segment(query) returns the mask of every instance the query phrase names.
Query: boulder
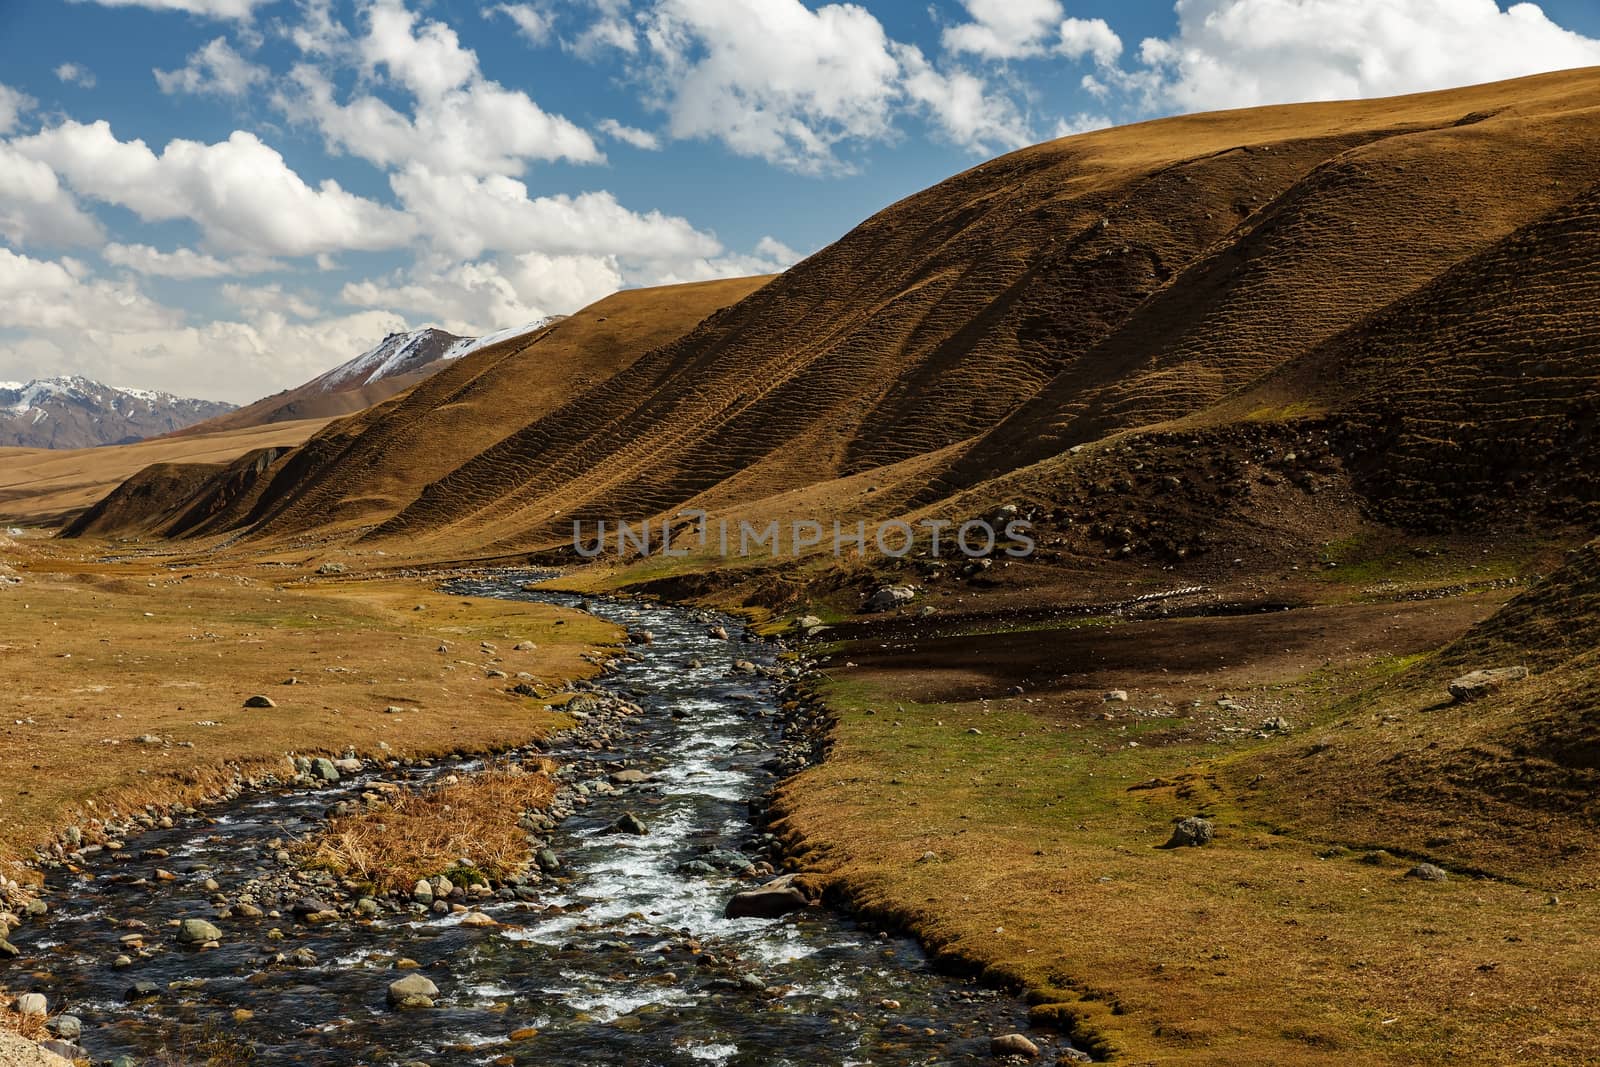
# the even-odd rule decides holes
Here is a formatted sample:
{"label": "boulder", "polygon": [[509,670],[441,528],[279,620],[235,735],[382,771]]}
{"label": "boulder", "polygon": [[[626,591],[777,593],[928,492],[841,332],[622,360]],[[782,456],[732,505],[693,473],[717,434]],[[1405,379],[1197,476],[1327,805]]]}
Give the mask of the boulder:
{"label": "boulder", "polygon": [[725,918],[753,918],[774,919],[809,906],[809,900],[793,883],[792,877],[786,876],[768,883],[756,889],[738,893],[730,898],[725,908]]}
{"label": "boulder", "polygon": [[1176,824],[1169,840],[1163,847],[1169,848],[1186,847],[1199,847],[1209,844],[1215,836],[1214,826],[1210,821],[1199,817],[1190,816],[1181,820]]}
{"label": "boulder", "polygon": [[1129,695],[1125,690],[1113,690],[1106,692],[1103,697],[1104,702],[1115,702],[1124,703],[1129,701]]}
{"label": "boulder", "polygon": [[270,698],[261,694],[249,696],[243,703],[244,708],[262,709],[275,708],[277,704]]}
{"label": "boulder", "polygon": [[1442,882],[1447,880],[1448,876],[1445,870],[1431,863],[1421,863],[1407,871],[1406,877],[1431,882]]}
{"label": "boulder", "polygon": [[1030,1059],[1038,1057],[1040,1053],[1039,1047],[1019,1032],[993,1037],[990,1043],[991,1054],[996,1057],[1020,1057]]}
{"label": "boulder", "polygon": [[627,833],[642,836],[648,834],[648,828],[638,816],[631,812],[627,812],[618,818],[612,825],[611,829],[615,832]]}
{"label": "boulder", "polygon": [[319,757],[312,760],[311,767],[311,774],[327,782],[336,782],[340,780],[340,772],[332,760],[325,757]]}
{"label": "boulder", "polygon": [[420,1009],[431,1008],[434,1004],[434,998],[438,996],[439,990],[433,982],[424,976],[413,973],[397,980],[390,984],[387,991],[387,1001],[390,1007],[397,1010]]}
{"label": "boulder", "polygon": [[1523,666],[1475,670],[1449,682],[1448,690],[1455,703],[1465,703],[1485,698],[1509,685],[1527,678],[1529,673]]}
{"label": "boulder", "polygon": [[432,904],[434,897],[432,884],[426,879],[419,879],[415,884],[410,897],[415,902],[427,906]]}
{"label": "boulder", "polygon": [[183,919],[179,927],[178,936],[179,941],[186,944],[201,944],[220,941],[223,935],[221,930],[212,923],[206,920],[197,918]]}
{"label": "boulder", "polygon": [[909,586],[885,586],[874,592],[866,601],[863,610],[866,614],[889,611],[909,603],[915,599],[916,593]]}

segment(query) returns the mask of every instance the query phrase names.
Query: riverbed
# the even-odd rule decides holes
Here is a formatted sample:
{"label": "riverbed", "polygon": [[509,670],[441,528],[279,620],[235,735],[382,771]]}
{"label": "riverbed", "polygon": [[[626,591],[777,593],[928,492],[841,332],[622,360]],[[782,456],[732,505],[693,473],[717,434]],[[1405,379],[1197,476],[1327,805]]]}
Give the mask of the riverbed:
{"label": "riverbed", "polygon": [[[991,1036],[1026,1029],[1026,1008],[1014,998],[935,970],[916,943],[817,907],[777,920],[724,918],[728,897],[760,883],[745,869],[771,857],[750,812],[771,786],[783,726],[768,668],[774,653],[732,619],[636,601],[591,601],[525,588],[526,574],[452,581],[450,592],[580,605],[651,639],[614,662],[595,686],[638,705],[619,743],[600,750],[579,731],[551,743],[573,810],[549,838],[561,866],[521,899],[490,898],[474,905],[501,925],[464,925],[461,915],[386,910],[374,919],[311,925],[295,921],[287,904],[256,919],[217,910],[238,888],[282,876],[283,845],[316,832],[329,807],[382,781],[415,789],[444,774],[469,774],[481,764],[467,758],[369,769],[323,788],[256,791],[85,859],[78,873],[50,874],[51,917],[15,932],[25,959],[0,967],[0,984],[47,993],[52,1007],[83,1020],[82,1045],[99,1061],[126,1055],[138,1063],[375,1064],[885,1065],[989,1063]],[[400,960],[437,985],[440,994],[431,1010],[396,1012],[385,1003]],[[212,918],[223,932],[219,947],[204,951],[179,944],[173,923],[191,917]],[[645,824],[645,834],[611,833],[614,822],[630,812]],[[608,777],[622,769],[640,770],[647,780],[614,787]],[[1068,1045],[1036,1035],[1048,1064]],[[130,1003],[129,991],[143,981],[156,995]]]}

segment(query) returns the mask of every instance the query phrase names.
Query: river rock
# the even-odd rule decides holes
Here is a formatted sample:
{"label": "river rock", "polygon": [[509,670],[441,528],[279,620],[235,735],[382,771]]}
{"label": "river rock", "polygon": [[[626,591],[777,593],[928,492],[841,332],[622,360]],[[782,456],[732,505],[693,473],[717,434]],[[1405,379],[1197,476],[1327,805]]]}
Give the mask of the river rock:
{"label": "river rock", "polygon": [[1477,670],[1452,680],[1449,684],[1448,691],[1456,703],[1463,703],[1483,699],[1513,683],[1526,679],[1529,673],[1525,667],[1512,667]]}
{"label": "river rock", "polygon": [[1169,840],[1163,847],[1169,848],[1186,847],[1199,847],[1209,844],[1215,836],[1214,826],[1210,821],[1202,818],[1192,816],[1180,820],[1176,825]]}
{"label": "river rock", "polygon": [[1040,1053],[1040,1048],[1020,1032],[992,1037],[990,1044],[991,1054],[996,1057],[1021,1057],[1029,1059],[1036,1058]]}
{"label": "river rock", "polygon": [[20,1035],[4,1030],[0,1030],[0,1063],[8,1067],[71,1067],[71,1062]]}
{"label": "river rock", "polygon": [[125,991],[123,999],[130,1003],[158,998],[161,993],[161,988],[157,983],[146,980],[137,981]]}
{"label": "river rock", "polygon": [[638,816],[631,812],[626,812],[613,823],[611,828],[613,831],[643,836],[649,833],[648,827]]}
{"label": "river rock", "polygon": [[312,760],[312,773],[317,777],[328,782],[336,782],[340,780],[340,773],[333,761],[325,757],[319,757]]}
{"label": "river rock", "polygon": [[626,769],[609,774],[609,781],[615,785],[633,785],[640,784],[650,781],[652,776],[645,772],[635,769]]}
{"label": "river rock", "polygon": [[52,1031],[59,1037],[67,1041],[76,1041],[82,1035],[82,1024],[80,1019],[74,1015],[64,1014],[51,1021],[49,1025]]}
{"label": "river rock", "polygon": [[554,851],[548,848],[542,848],[537,852],[535,857],[537,864],[542,871],[553,872],[560,869],[561,864],[559,858]]}
{"label": "river rock", "polygon": [[435,984],[423,975],[413,973],[397,980],[390,984],[387,991],[387,1000],[390,1007],[397,1010],[421,1009],[434,1007],[434,998],[438,996],[439,992]]}
{"label": "river rock", "polygon": [[38,1047],[43,1051],[58,1057],[67,1062],[74,1063],[88,1062],[90,1058],[89,1053],[81,1047],[71,1042],[58,1039],[52,1039],[41,1042]]}
{"label": "river rock", "polygon": [[415,883],[410,898],[415,902],[427,906],[432,904],[434,896],[432,885],[427,879],[420,879]]}
{"label": "river rock", "polygon": [[809,906],[808,898],[793,884],[792,878],[786,876],[755,889],[739,893],[730,898],[725,908],[725,918],[757,918],[774,919]]}
{"label": "river rock", "polygon": [[20,950],[6,939],[0,937],[0,959],[14,959],[21,955]]}
{"label": "river rock", "polygon": [[276,704],[272,699],[264,695],[259,694],[248,697],[243,703],[244,708],[261,709],[275,708]]}
{"label": "river rock", "polygon": [[463,916],[461,926],[480,928],[492,928],[501,925],[491,917],[483,912],[470,911]]}
{"label": "river rock", "polygon": [[15,1010],[19,1015],[28,1016],[32,1015],[43,1016],[48,1014],[48,1004],[45,996],[38,993],[26,993],[17,997],[15,1003]]}
{"label": "river rock", "polygon": [[909,603],[915,599],[916,592],[908,586],[901,585],[880,587],[866,601],[862,610],[866,613],[873,613],[889,611]]}
{"label": "river rock", "polygon": [[183,919],[179,927],[178,938],[181,942],[188,944],[201,944],[220,941],[223,935],[219,928],[207,920],[196,918]]}

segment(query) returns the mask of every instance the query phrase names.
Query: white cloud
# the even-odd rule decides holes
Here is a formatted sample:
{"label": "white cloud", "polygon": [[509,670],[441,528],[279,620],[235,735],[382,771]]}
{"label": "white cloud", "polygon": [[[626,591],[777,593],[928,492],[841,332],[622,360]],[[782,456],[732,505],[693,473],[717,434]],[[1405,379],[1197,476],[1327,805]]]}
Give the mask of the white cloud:
{"label": "white cloud", "polygon": [[5,307],[6,326],[13,328],[49,330],[94,327],[113,330],[159,328],[176,322],[176,314],[152,302],[131,285],[92,279],[82,265],[70,259],[57,261],[35,259],[0,246],[0,304]]}
{"label": "white cloud", "polygon": [[526,253],[515,256],[454,264],[441,269],[419,268],[384,281],[364,281],[345,285],[340,297],[345,303],[360,306],[404,309],[441,322],[451,331],[472,336],[534,320],[550,314],[571,312],[622,287],[624,279],[613,257],[592,255],[553,255]]}
{"label": "white cloud", "polygon": [[1199,110],[1301,101],[1374,97],[1457,86],[1600,63],[1600,42],[1566,30],[1549,20],[1535,3],[1518,3],[1503,11],[1494,0],[1177,0],[1179,31],[1171,39],[1146,38],[1139,51],[1142,68],[1120,79],[1120,87],[1137,92],[1148,109]]}
{"label": "white cloud", "polygon": [[309,320],[322,314],[322,310],[311,296],[286,291],[280,284],[249,286],[236,283],[227,283],[221,286],[222,297],[245,314],[246,320],[271,322],[273,315]]}
{"label": "white cloud", "polygon": [[958,70],[945,75],[934,69],[915,46],[896,45],[895,49],[904,69],[904,90],[909,99],[923,106],[946,137],[956,144],[983,154],[990,154],[997,150],[1020,148],[1032,142],[1033,138],[1026,121],[1009,98],[991,94],[985,82],[971,73]]}
{"label": "white cloud", "polygon": [[218,37],[191,54],[183,67],[173,71],[153,70],[154,76],[162,92],[169,94],[180,93],[211,93],[228,96],[240,96],[253,87],[268,80],[270,75],[267,69],[246,59],[231,48],[225,38]]}
{"label": "white cloud", "polygon": [[616,50],[631,56],[639,51],[638,35],[630,18],[630,6],[628,0],[589,0],[589,5],[597,12],[594,20],[566,46],[579,55],[589,59],[597,59],[609,50]]}
{"label": "white cloud", "polygon": [[658,137],[651,132],[623,124],[612,118],[605,118],[598,123],[597,129],[605,135],[640,149],[654,151],[661,147]]}
{"label": "white cloud", "polygon": [[1098,65],[1105,66],[1115,63],[1122,54],[1123,44],[1121,39],[1102,18],[1086,19],[1070,18],[1062,21],[1058,29],[1059,41],[1055,50],[1071,59],[1079,59],[1091,55]]}
{"label": "white cloud", "polygon": [[736,153],[813,173],[837,167],[833,148],[842,142],[879,140],[891,134],[891,108],[899,92],[899,67],[880,22],[862,7],[834,3],[812,10],[797,0],[662,0],[653,11],[646,34],[655,64],[654,79],[665,92],[671,133],[678,138],[718,138]]}
{"label": "white cloud", "polygon": [[550,16],[532,4],[524,3],[501,3],[484,9],[483,14],[485,18],[498,14],[506,16],[514,23],[519,34],[530,43],[536,45],[543,45],[549,40],[552,30],[552,20]]}
{"label": "white cloud", "polygon": [[[170,11],[221,19],[246,20],[251,19],[254,8],[275,0],[92,0],[102,6],[115,7],[141,7],[158,11]],[[86,0],[73,0],[82,4]]]}
{"label": "white cloud", "polygon": [[54,170],[47,164],[27,157],[0,141],[0,236],[17,245],[91,245],[103,240],[103,231],[98,221],[82,210],[69,191],[62,186]]}
{"label": "white cloud", "polygon": [[75,84],[84,88],[93,88],[96,84],[96,78],[93,72],[79,64],[71,62],[63,62],[54,69],[54,73],[60,81],[70,84]]}
{"label": "white cloud", "polygon": [[1110,127],[1114,124],[1108,116],[1081,112],[1069,118],[1058,118],[1052,137],[1060,138]]}
{"label": "white cloud", "polygon": [[102,250],[101,256],[107,263],[143,275],[183,280],[206,279],[262,273],[283,269],[283,263],[259,256],[244,255],[225,260],[186,248],[165,252],[148,245],[111,243]]}
{"label": "white cloud", "polygon": [[1063,9],[1060,0],[961,0],[972,21],[945,28],[941,40],[946,50],[976,54],[984,58],[1004,60],[1041,55],[1044,51],[1043,42],[1063,17]]}
{"label": "white cloud", "polygon": [[313,188],[288,167],[280,154],[250,133],[236,130],[226,141],[213,144],[174,139],[158,157],[141,140],[119,141],[104,120],[87,125],[70,121],[29,137],[15,139],[11,145],[26,156],[49,164],[79,194],[128,208],[145,221],[192,219],[208,245],[217,250],[266,255],[300,256],[335,250],[392,248],[406,243],[414,231],[409,220],[392,210],[348,192],[330,179]]}
{"label": "white cloud", "polygon": [[20,91],[0,83],[0,134],[7,134],[16,128],[21,114],[31,109],[35,103],[33,99]]}
{"label": "white cloud", "polygon": [[721,244],[712,236],[696,230],[686,219],[657,212],[637,213],[622,206],[611,193],[602,191],[530,198],[523,182],[497,174],[481,178],[463,174],[436,174],[417,164],[390,177],[391,187],[437,250],[455,259],[473,259],[485,251],[538,252],[560,255],[616,255],[626,262],[686,260],[721,253]]}
{"label": "white cloud", "polygon": [[[603,162],[604,157],[588,133],[562,116],[547,113],[522,91],[510,90],[482,76],[475,52],[462,46],[454,30],[439,22],[422,23],[397,0],[377,0],[368,10],[368,32],[351,46],[369,77],[386,75],[415,98],[414,114],[407,115],[372,94],[359,95],[342,104],[327,73],[306,63],[296,67],[276,100],[292,118],[315,123],[331,149],[346,151],[386,169],[420,161],[438,171],[452,170],[474,174],[519,174],[529,161]],[[312,46],[334,48],[325,29],[311,34]]]}

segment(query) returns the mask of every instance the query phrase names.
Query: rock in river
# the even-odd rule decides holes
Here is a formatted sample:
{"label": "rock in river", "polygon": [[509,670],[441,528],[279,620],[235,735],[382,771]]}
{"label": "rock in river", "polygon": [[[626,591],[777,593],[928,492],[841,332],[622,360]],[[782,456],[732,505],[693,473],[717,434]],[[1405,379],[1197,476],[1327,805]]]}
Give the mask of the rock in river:
{"label": "rock in river", "polygon": [[729,918],[778,918],[791,912],[804,909],[810,905],[808,899],[793,883],[791,877],[785,876],[756,889],[735,894],[728,902],[725,909],[725,916]]}
{"label": "rock in river", "polygon": [[631,812],[626,812],[612,824],[612,831],[644,836],[649,832],[647,826],[638,816]]}
{"label": "rock in river", "polygon": [[402,1010],[433,1007],[434,1002],[433,998],[438,996],[439,991],[433,982],[422,975],[413,973],[397,980],[388,986],[387,1001],[391,1008]]}
{"label": "rock in river", "polygon": [[991,1054],[997,1057],[1011,1057],[1036,1058],[1040,1053],[1039,1047],[1019,1032],[993,1037],[990,1043]]}
{"label": "rock in river", "polygon": [[219,941],[223,937],[222,932],[218,927],[206,920],[197,918],[190,918],[182,921],[178,935],[180,941],[187,944],[202,944]]}

